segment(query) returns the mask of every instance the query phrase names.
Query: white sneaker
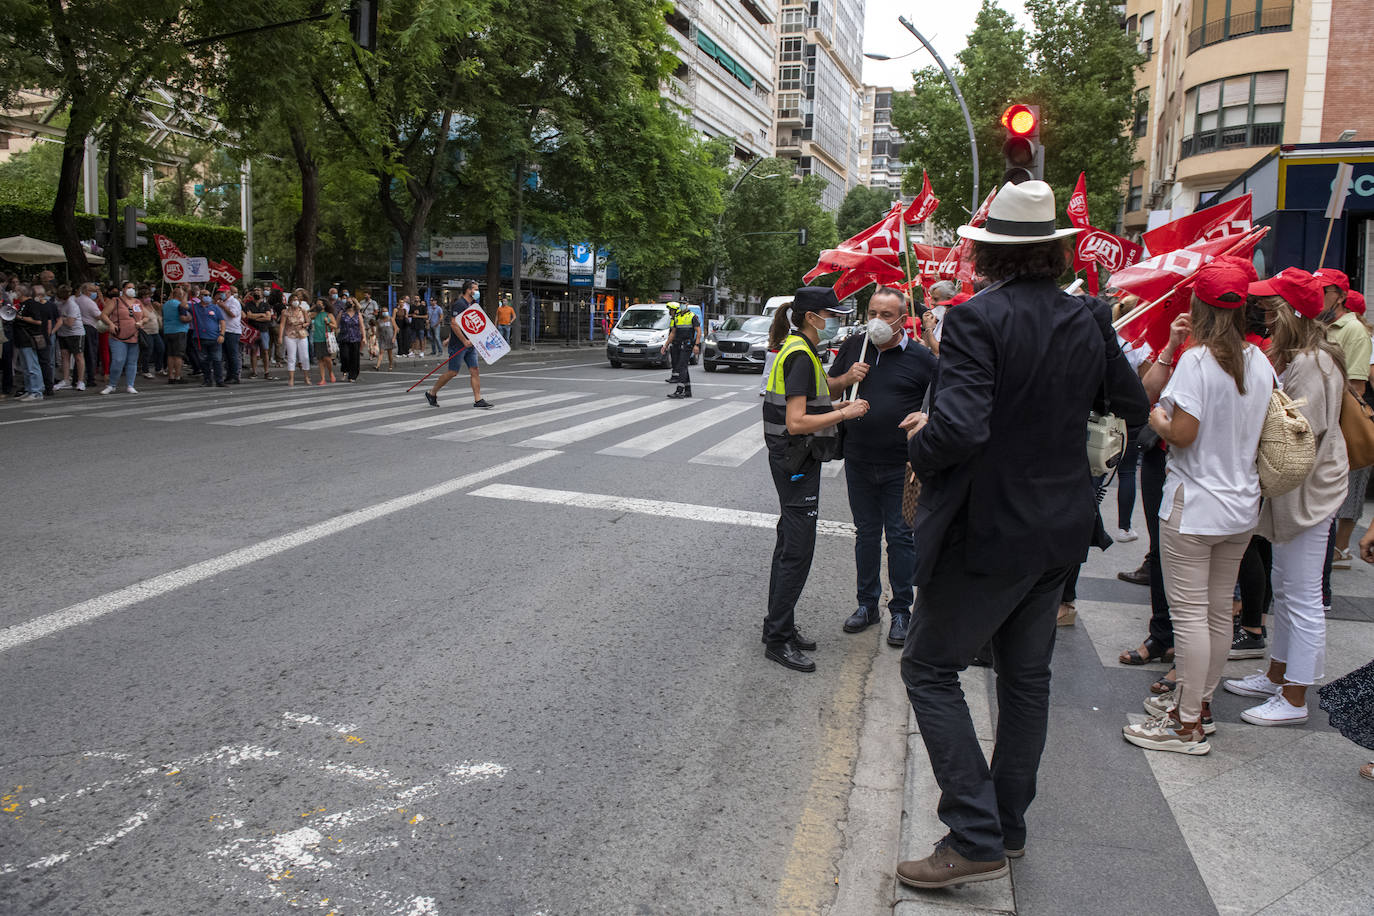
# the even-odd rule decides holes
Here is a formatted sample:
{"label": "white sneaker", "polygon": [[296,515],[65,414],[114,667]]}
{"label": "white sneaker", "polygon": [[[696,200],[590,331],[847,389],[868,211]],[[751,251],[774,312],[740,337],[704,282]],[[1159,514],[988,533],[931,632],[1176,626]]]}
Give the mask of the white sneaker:
{"label": "white sneaker", "polygon": [[[1152,695],[1146,698],[1143,704],[1145,712],[1152,717],[1158,717],[1175,713],[1178,703],[1177,689],[1161,695]],[[1204,734],[1209,736],[1217,731],[1214,720],[1210,714],[1204,711],[1201,717]]]}
{"label": "white sneaker", "polygon": [[83,381],[77,381],[75,388],[78,391],[86,391],[86,383]]}
{"label": "white sneaker", "polygon": [[138,394],[137,390],[132,386],[126,386],[125,391],[129,394]]}
{"label": "white sneaker", "polygon": [[149,379],[154,379],[155,377],[152,372],[144,372],[144,378]]}
{"label": "white sneaker", "polygon": [[1243,711],[1240,717],[1248,723],[1261,726],[1278,726],[1305,723],[1308,718],[1307,708],[1294,706],[1279,692],[1262,704]]}
{"label": "white sneaker", "polygon": [[33,394],[29,393],[25,393],[17,397],[16,400],[19,402],[25,402],[32,401],[38,399]]}
{"label": "white sneaker", "polygon": [[71,387],[70,383],[65,379],[54,384],[53,389],[54,391],[59,390],[63,390]]}
{"label": "white sneaker", "polygon": [[1123,728],[1123,738],[1133,745],[1149,750],[1158,750],[1193,755],[1205,755],[1210,753],[1211,747],[1205,734],[1182,733],[1180,723],[1167,715],[1153,717],[1138,725],[1131,725]]}
{"label": "white sneaker", "polygon": [[114,387],[110,385],[106,385],[100,392],[101,395],[109,395],[114,391]]}
{"label": "white sneaker", "polygon": [[1123,543],[1131,542],[1137,540],[1139,536],[1133,529],[1126,528],[1124,529],[1117,529],[1113,537],[1115,541]]}
{"label": "white sneaker", "polygon": [[1237,695],[1266,699],[1274,696],[1280,691],[1281,685],[1273,683],[1262,669],[1244,678],[1224,680],[1223,686],[1225,690]]}

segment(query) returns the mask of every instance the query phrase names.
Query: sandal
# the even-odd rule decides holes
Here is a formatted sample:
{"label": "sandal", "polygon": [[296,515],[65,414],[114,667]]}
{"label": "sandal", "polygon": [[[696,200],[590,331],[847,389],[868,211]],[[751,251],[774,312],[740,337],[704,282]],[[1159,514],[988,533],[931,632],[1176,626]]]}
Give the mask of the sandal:
{"label": "sandal", "polygon": [[1374,780],[1374,760],[1362,766],[1359,771],[1360,776],[1366,779]]}
{"label": "sandal", "polygon": [[[1126,650],[1119,655],[1118,660],[1120,664],[1134,666],[1143,665],[1153,661],[1163,661],[1172,662],[1175,652],[1173,647],[1163,648],[1153,636],[1147,636],[1139,649]],[[1144,654],[1139,650],[1144,649]]]}
{"label": "sandal", "polygon": [[1061,627],[1075,625],[1077,615],[1075,605],[1070,602],[1062,602],[1059,607],[1056,619],[1056,626]]}
{"label": "sandal", "polygon": [[1150,692],[1155,695],[1162,695],[1174,691],[1177,686],[1177,682],[1176,678],[1169,678],[1167,674],[1172,673],[1176,675],[1172,668],[1170,672],[1156,680],[1150,687]]}

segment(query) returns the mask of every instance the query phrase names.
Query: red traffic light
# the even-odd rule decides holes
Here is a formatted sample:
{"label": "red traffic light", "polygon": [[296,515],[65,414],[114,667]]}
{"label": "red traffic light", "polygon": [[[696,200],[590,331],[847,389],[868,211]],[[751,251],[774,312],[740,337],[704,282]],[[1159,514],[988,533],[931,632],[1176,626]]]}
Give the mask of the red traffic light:
{"label": "red traffic light", "polygon": [[1034,134],[1038,128],[1038,116],[1032,108],[1021,104],[1016,104],[1007,108],[1002,117],[1001,122],[1007,131],[1017,137],[1026,137]]}

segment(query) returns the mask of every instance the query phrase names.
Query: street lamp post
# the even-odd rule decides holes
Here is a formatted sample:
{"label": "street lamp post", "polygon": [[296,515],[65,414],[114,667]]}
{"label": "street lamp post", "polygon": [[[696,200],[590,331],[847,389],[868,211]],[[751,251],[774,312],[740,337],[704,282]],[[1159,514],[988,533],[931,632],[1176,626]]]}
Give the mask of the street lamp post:
{"label": "street lamp post", "polygon": [[[954,77],[939,54],[926,38],[903,16],[899,16],[899,21],[930,53],[940,68],[958,103],[964,119],[969,141],[972,166],[972,189],[970,215],[976,213],[980,204],[979,197],[979,160],[975,133],[967,106]],[[875,53],[865,53],[865,57],[875,60],[893,60],[910,55],[901,55],[897,58]]]}

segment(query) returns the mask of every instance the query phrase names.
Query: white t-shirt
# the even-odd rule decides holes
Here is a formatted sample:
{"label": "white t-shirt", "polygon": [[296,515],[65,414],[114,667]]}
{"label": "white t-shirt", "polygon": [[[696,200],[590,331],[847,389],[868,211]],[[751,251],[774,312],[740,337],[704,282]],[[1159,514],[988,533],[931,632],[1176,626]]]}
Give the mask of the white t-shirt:
{"label": "white t-shirt", "polygon": [[90,298],[84,294],[76,296],[76,302],[78,306],[82,319],[84,325],[94,328],[99,318],[101,311],[100,307]]}
{"label": "white t-shirt", "polygon": [[69,297],[60,303],[58,308],[60,317],[64,319],[70,318],[74,320],[72,326],[68,326],[64,323],[59,323],[56,333],[58,337],[84,336],[84,328],[82,320],[81,310],[75,297]]}
{"label": "white t-shirt", "polygon": [[1179,530],[1186,535],[1232,535],[1249,531],[1258,523],[1260,498],[1256,452],[1275,377],[1269,362],[1256,346],[1245,345],[1245,395],[1239,393],[1234,380],[1205,347],[1192,346],[1178,359],[1176,370],[1161,395],[1160,402],[1170,413],[1178,407],[1199,420],[1197,439],[1187,447],[1170,446],[1160,517],[1168,519],[1179,486],[1183,487],[1184,501]]}
{"label": "white t-shirt", "polygon": [[225,333],[242,335],[243,331],[242,316],[242,306],[239,299],[231,295],[219,306],[225,315]]}
{"label": "white t-shirt", "polygon": [[941,341],[944,316],[948,309],[947,305],[937,305],[930,308],[935,317],[936,324],[932,334],[934,340]]}

